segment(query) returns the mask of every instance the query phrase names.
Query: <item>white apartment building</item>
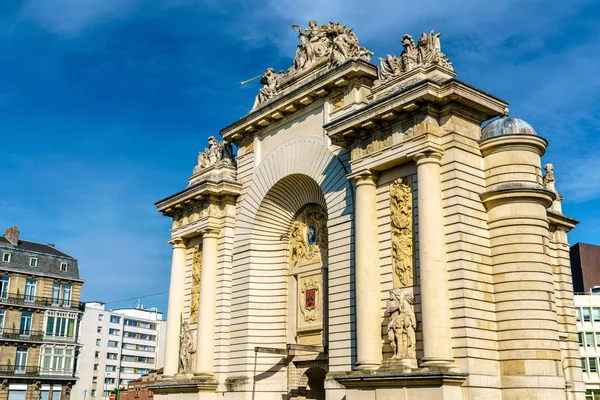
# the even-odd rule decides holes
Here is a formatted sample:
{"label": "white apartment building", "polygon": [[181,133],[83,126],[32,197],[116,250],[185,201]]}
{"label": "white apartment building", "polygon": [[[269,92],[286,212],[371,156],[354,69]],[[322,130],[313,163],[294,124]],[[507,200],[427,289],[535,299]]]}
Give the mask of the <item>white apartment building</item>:
{"label": "white apartment building", "polygon": [[73,388],[71,396],[73,400],[107,400],[111,390],[120,387],[126,387],[128,382],[163,366],[166,323],[162,314],[155,309],[131,308],[112,310],[106,310],[104,303],[96,302],[86,302],[81,325],[80,340],[82,347],[77,366],[79,380]]}
{"label": "white apartment building", "polygon": [[577,322],[577,326],[584,382],[586,387],[586,399],[595,400],[600,400],[600,375],[599,371],[600,343],[600,294],[592,294],[588,295],[575,295],[574,298]]}

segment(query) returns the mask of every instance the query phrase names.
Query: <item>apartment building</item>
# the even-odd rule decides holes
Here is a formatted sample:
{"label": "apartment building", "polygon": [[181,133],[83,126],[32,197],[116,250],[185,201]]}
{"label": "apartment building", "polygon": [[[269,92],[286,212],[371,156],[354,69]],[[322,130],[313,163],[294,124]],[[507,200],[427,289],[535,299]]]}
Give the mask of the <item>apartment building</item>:
{"label": "apartment building", "polygon": [[600,352],[600,294],[574,295],[578,335],[581,359],[581,363],[586,390],[586,399],[593,400],[600,400],[600,374],[599,370],[600,366],[599,362]]}
{"label": "apartment building", "polygon": [[18,226],[7,230],[0,240],[0,400],[69,400],[72,387],[77,379],[75,373],[78,350],[78,333],[83,307],[79,300],[83,281],[79,277],[78,263],[75,258],[59,250],[53,245],[21,240]]}
{"label": "apartment building", "polygon": [[116,388],[126,387],[128,383],[155,369],[162,367],[163,363],[166,323],[161,312],[154,309],[143,309],[142,307],[107,310],[104,303],[98,302],[87,302],[85,306],[81,331],[81,340],[82,348],[78,371],[79,380],[73,390],[73,400],[107,400],[111,391]]}

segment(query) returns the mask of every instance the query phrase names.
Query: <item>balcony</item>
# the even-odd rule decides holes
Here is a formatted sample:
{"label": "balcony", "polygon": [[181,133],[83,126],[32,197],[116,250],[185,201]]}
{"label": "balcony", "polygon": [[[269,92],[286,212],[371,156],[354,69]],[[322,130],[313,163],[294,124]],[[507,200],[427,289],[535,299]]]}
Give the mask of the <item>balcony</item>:
{"label": "balcony", "polygon": [[44,337],[44,331],[23,330],[16,328],[0,328],[0,340],[30,341],[42,341]]}
{"label": "balcony", "polygon": [[75,379],[75,374],[74,376],[73,370],[61,369],[59,370],[55,369],[51,369],[41,368],[37,366],[22,366],[18,365],[14,366],[8,365],[0,365],[0,376],[23,377],[49,378],[62,377],[68,378]]}
{"label": "balcony", "polygon": [[85,307],[84,303],[67,300],[48,297],[34,296],[23,294],[2,293],[0,296],[0,304],[5,304],[41,308],[51,308],[64,309],[74,311],[83,311]]}

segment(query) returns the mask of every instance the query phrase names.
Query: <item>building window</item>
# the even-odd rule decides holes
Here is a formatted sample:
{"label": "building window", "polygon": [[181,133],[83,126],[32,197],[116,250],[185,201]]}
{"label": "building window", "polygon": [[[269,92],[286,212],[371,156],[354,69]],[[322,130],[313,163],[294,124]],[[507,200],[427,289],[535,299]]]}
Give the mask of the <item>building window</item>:
{"label": "building window", "polygon": [[108,398],[110,394],[110,391],[106,390],[104,390],[103,395],[104,398]]}
{"label": "building window", "polygon": [[103,314],[99,314],[98,317],[98,321],[103,321]]}
{"label": "building window", "polygon": [[583,347],[584,345],[583,333],[579,332],[578,331],[578,336],[579,346]]}
{"label": "building window", "polygon": [[96,341],[96,345],[99,346],[101,345],[101,339],[97,339]]}
{"label": "building window", "polygon": [[92,397],[96,397],[96,389],[92,389],[94,390],[91,390],[91,395]]}
{"label": "building window", "polygon": [[585,372],[587,371],[587,365],[586,358],[581,358],[581,361],[582,371]]}
{"label": "building window", "polygon": [[120,330],[111,328],[109,330],[109,335],[118,335],[120,334]]}
{"label": "building window", "polygon": [[586,343],[587,347],[594,347],[593,333],[591,333],[587,332],[586,334],[585,332],[586,339]]}
{"label": "building window", "polygon": [[38,258],[34,257],[30,257],[29,264],[30,267],[37,267],[38,263]]}
{"label": "building window", "polygon": [[109,340],[108,343],[108,347],[112,347],[114,348],[118,347],[118,343],[120,342]]}
{"label": "building window", "polygon": [[109,359],[116,360],[117,358],[117,353],[107,353],[107,359]]}
{"label": "building window", "polygon": [[70,304],[72,292],[72,286],[69,284],[64,284],[63,287],[63,306],[66,307],[70,307],[71,304]]}
{"label": "building window", "polygon": [[586,321],[590,321],[590,308],[588,307],[584,307],[583,310],[583,320]]}
{"label": "building window", "polygon": [[24,336],[28,337],[31,335],[32,317],[32,312],[22,312],[21,316],[20,329],[19,335]]}
{"label": "building window", "polygon": [[592,309],[592,315],[593,321],[598,322],[600,321],[600,308],[594,307]]}
{"label": "building window", "polygon": [[589,363],[589,372],[597,372],[597,359],[595,358],[590,358],[588,359]]}
{"label": "building window", "polygon": [[75,330],[77,314],[75,313],[60,311],[46,311],[46,320],[45,335],[48,336],[74,338]]}
{"label": "building window", "polygon": [[74,353],[74,349],[62,346],[48,346],[42,349],[42,373],[57,375],[72,375]]}
{"label": "building window", "polygon": [[67,272],[68,268],[68,263],[64,262],[61,262],[60,265],[60,271],[63,272]]}
{"label": "building window", "polygon": [[100,354],[99,350],[98,352],[97,350],[95,353],[95,358],[99,358]]}
{"label": "building window", "polygon": [[95,376],[93,377],[92,378],[92,383],[97,383],[97,377]]}
{"label": "building window", "polygon": [[4,327],[5,314],[5,310],[0,310],[0,329],[3,329]]}
{"label": "building window", "polygon": [[0,298],[4,300],[8,299],[8,293],[9,289],[10,277],[8,276],[1,276],[0,279]]}
{"label": "building window", "polygon": [[106,372],[115,372],[117,367],[114,365],[106,365]]}
{"label": "building window", "polygon": [[27,302],[34,302],[35,300],[36,289],[37,285],[37,281],[33,279],[28,279],[26,280],[25,291],[25,296],[24,300]]}
{"label": "building window", "polygon": [[94,364],[93,369],[94,371],[98,371],[98,364]]}
{"label": "building window", "polygon": [[120,317],[118,316],[111,315],[110,320],[111,323],[120,323]]}
{"label": "building window", "polygon": [[103,327],[99,326],[97,328],[97,333],[102,333],[102,328]]}
{"label": "building window", "polygon": [[576,320],[579,321],[581,320],[581,309],[579,308],[577,308],[575,309],[576,313]]}
{"label": "building window", "polygon": [[115,382],[115,378],[106,378],[105,380],[105,384],[114,384]]}
{"label": "building window", "polygon": [[25,347],[17,347],[16,355],[15,360],[15,374],[25,374],[26,372],[27,358],[27,348]]}
{"label": "building window", "polygon": [[11,259],[11,253],[3,252],[2,262],[7,263],[9,263]]}

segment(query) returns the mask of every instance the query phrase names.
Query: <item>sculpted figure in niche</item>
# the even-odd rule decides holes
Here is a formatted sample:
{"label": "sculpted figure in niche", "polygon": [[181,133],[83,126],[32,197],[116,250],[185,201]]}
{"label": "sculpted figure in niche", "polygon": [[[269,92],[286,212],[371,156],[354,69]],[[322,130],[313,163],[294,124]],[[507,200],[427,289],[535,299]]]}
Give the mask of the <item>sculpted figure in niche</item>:
{"label": "sculpted figure in niche", "polygon": [[393,358],[398,359],[416,359],[416,317],[414,311],[414,297],[412,294],[403,292],[399,289],[392,289],[390,292],[390,298],[386,304],[386,311],[390,317],[387,328],[388,334],[388,339],[394,352]]}
{"label": "sculpted figure in niche", "polygon": [[180,373],[191,373],[191,362],[192,356],[195,352],[193,341],[189,327],[188,323],[184,321],[182,327],[180,337],[180,348],[179,359],[180,363],[179,370]]}
{"label": "sculpted figure in niche", "polygon": [[305,227],[303,223],[299,221],[295,221],[292,226],[290,238],[292,263],[296,263],[297,261],[305,256],[307,246],[304,235],[304,229]]}
{"label": "sculpted figure in niche", "polygon": [[390,185],[391,232],[392,256],[394,287],[406,287],[414,285],[414,265],[413,256],[414,252],[413,243],[413,233],[412,229],[413,221],[412,192],[409,178],[399,178]]}

